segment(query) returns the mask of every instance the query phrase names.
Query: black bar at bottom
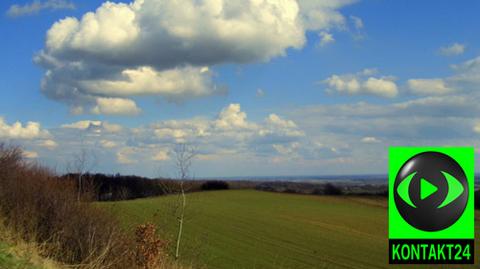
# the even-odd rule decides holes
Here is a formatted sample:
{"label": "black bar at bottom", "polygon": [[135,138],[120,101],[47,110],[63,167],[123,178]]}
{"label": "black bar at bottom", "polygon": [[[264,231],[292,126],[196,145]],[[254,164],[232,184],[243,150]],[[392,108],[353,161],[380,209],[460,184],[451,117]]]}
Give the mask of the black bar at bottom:
{"label": "black bar at bottom", "polygon": [[389,263],[392,264],[474,264],[474,239],[389,239]]}

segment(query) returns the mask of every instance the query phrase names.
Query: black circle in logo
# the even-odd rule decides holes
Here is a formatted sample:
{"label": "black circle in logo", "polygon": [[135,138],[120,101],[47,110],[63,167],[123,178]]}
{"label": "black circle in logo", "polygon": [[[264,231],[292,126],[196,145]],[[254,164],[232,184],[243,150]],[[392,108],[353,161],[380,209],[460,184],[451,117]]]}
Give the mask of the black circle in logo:
{"label": "black circle in logo", "polygon": [[[437,152],[424,152],[414,156],[405,162],[397,174],[395,179],[394,188],[394,200],[397,208],[403,219],[415,228],[426,231],[438,231],[449,227],[455,223],[463,213],[467,203],[468,197],[468,184],[466,176],[460,165],[452,158],[445,154]],[[449,189],[450,179],[445,178],[450,175],[458,182],[457,195],[454,195],[455,199],[445,204],[444,202],[448,195],[450,200],[452,196],[447,194],[454,190]],[[412,175],[411,180],[406,188],[410,201],[408,202],[400,195],[398,189],[400,184]],[[431,188],[426,192],[420,188],[425,188]],[[461,194],[458,189],[462,189]]]}

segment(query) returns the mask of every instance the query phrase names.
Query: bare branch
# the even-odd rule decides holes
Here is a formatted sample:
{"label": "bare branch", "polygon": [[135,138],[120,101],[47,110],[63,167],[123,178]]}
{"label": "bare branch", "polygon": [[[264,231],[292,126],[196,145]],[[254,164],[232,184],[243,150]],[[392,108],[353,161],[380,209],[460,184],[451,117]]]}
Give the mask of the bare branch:
{"label": "bare branch", "polygon": [[67,172],[76,174],[78,178],[78,191],[77,198],[79,202],[83,193],[85,192],[84,187],[83,178],[85,174],[89,174],[94,168],[98,162],[97,156],[93,150],[88,150],[82,147],[80,151],[72,156],[72,161],[69,163],[67,163]]}
{"label": "bare branch", "polygon": [[196,155],[196,151],[195,148],[186,144],[182,143],[176,145],[174,151],[175,159],[175,163],[177,170],[178,175],[180,182],[180,192],[179,196],[180,200],[179,202],[180,208],[180,213],[178,217],[179,227],[177,238],[176,247],[175,258],[178,259],[180,255],[180,244],[182,236],[184,220],[185,218],[186,199],[184,181],[189,178],[190,174],[190,170],[193,160]]}

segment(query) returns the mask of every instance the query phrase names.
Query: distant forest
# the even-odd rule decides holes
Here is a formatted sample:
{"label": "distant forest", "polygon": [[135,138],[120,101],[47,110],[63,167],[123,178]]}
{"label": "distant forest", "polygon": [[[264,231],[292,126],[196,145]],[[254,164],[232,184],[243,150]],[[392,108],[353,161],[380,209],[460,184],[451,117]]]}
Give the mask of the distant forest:
{"label": "distant forest", "polygon": [[[165,178],[153,179],[131,175],[122,175],[118,174],[112,175],[108,175],[99,173],[93,174],[83,174],[69,173],[60,177],[61,179],[71,181],[85,194],[89,195],[93,199],[97,201],[113,201],[134,199],[178,193],[180,189],[179,181]],[[187,192],[230,189],[229,183],[217,180],[188,180],[183,183]]]}

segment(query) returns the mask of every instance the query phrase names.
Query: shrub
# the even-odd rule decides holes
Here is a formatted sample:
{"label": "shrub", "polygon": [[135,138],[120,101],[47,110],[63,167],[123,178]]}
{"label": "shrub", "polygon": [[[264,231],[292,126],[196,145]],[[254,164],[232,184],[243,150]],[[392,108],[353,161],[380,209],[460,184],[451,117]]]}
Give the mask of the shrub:
{"label": "shrub", "polygon": [[166,242],[159,239],[156,235],[156,226],[150,223],[145,224],[137,226],[135,233],[136,249],[136,264],[142,268],[147,269],[151,269],[156,268],[160,264],[161,260],[162,252],[166,245]]}
{"label": "shrub", "polygon": [[68,264],[80,264],[84,267],[93,268],[130,268],[133,264],[132,239],[122,232],[113,216],[89,203],[84,197],[78,202],[75,185],[70,181],[59,179],[52,171],[34,164],[22,160],[22,151],[18,148],[10,147],[0,144],[0,214],[5,218],[5,224],[27,241],[34,241],[44,246],[44,254],[58,261]]}
{"label": "shrub", "polygon": [[212,180],[211,181],[207,181],[201,185],[201,190],[207,191],[208,190],[225,190],[229,189],[229,185],[226,181]]}

